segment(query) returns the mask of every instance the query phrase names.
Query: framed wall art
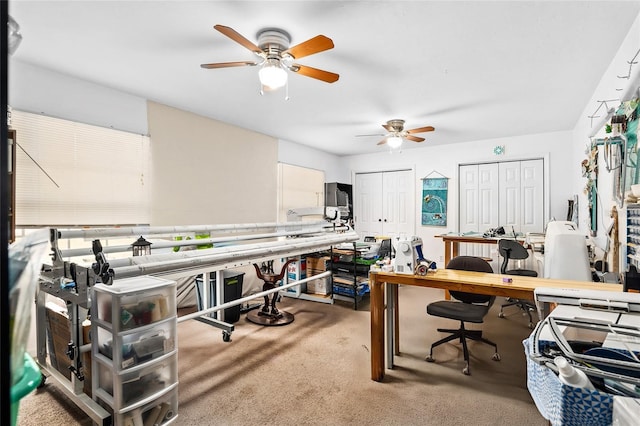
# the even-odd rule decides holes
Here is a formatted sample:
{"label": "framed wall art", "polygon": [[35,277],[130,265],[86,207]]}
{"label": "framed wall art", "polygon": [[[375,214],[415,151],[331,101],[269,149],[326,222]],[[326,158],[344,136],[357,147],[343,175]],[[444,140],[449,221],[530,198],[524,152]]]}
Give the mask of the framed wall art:
{"label": "framed wall art", "polygon": [[[422,179],[423,183],[422,196],[421,221],[422,225],[429,226],[446,226],[447,222],[448,178],[435,171],[433,171]],[[440,177],[430,177],[436,172]]]}

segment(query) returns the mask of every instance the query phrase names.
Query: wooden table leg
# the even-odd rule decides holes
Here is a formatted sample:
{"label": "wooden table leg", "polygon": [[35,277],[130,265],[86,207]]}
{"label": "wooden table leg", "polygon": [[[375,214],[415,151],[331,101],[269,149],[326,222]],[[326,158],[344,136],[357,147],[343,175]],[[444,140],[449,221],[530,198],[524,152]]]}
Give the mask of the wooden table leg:
{"label": "wooden table leg", "polygon": [[[451,259],[457,257],[459,254],[459,243],[457,242],[453,242],[449,241],[449,247],[447,247],[445,259],[445,265],[442,265],[445,269]],[[445,290],[445,294],[444,296],[445,300],[451,300],[451,296],[448,290]]]}
{"label": "wooden table leg", "polygon": [[369,281],[370,289],[370,305],[371,327],[371,379],[375,381],[381,381],[384,377],[385,362],[384,357],[384,293],[383,289],[384,283],[377,281],[375,273],[371,273]]}
{"label": "wooden table leg", "polygon": [[451,259],[451,252],[452,248],[451,246],[452,242],[448,240],[444,241],[445,246],[444,263],[443,267],[447,267],[446,266],[449,262]]}

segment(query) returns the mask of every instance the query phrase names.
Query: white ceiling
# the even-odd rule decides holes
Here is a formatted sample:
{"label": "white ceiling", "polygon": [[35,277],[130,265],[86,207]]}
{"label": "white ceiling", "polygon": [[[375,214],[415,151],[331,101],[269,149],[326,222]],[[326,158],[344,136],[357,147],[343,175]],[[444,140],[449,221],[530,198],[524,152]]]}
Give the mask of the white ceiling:
{"label": "white ceiling", "polygon": [[[388,148],[375,145],[381,137],[359,137],[355,135],[385,133],[381,124],[392,118],[406,119],[405,129],[433,125],[436,132],[421,135],[428,139],[415,147],[572,129],[640,10],[639,1],[404,1],[103,1],[42,1],[12,0],[8,10],[21,27],[23,41],[13,58],[276,137],[340,155],[384,151]],[[254,54],[212,28],[216,24],[227,25],[255,43],[259,29],[278,26],[291,34],[293,46],[322,33],[332,39],[336,48],[300,59],[299,63],[340,74],[340,79],[332,84],[295,74],[289,75],[288,101],[283,90],[260,95],[256,66],[208,70],[200,68],[201,63],[255,60]]]}

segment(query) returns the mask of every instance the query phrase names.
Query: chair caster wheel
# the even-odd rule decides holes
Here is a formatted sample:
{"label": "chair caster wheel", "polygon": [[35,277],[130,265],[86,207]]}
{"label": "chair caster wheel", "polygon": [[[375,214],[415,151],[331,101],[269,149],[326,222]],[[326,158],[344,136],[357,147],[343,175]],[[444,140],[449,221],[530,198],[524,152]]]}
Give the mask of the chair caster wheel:
{"label": "chair caster wheel", "polygon": [[534,324],[531,322],[529,322],[528,326],[531,330],[532,329],[534,328]]}
{"label": "chair caster wheel", "polygon": [[435,362],[435,359],[431,356],[427,356],[425,359],[426,361],[431,363]]}
{"label": "chair caster wheel", "polygon": [[503,312],[500,312],[498,315],[499,318],[505,318],[505,316]]}
{"label": "chair caster wheel", "polygon": [[467,366],[462,370],[463,374],[468,375],[470,375],[470,371],[468,366]]}
{"label": "chair caster wheel", "polygon": [[222,333],[222,337],[224,342],[230,342],[231,340],[231,333],[224,331]]}
{"label": "chair caster wheel", "polygon": [[492,360],[496,361],[500,361],[501,359],[500,355],[496,351],[492,357]]}

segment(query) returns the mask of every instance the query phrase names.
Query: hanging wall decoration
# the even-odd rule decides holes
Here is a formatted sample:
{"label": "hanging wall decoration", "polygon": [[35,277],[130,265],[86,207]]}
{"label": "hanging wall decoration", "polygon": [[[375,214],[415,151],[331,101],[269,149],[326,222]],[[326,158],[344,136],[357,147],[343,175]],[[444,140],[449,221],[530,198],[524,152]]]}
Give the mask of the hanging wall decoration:
{"label": "hanging wall decoration", "polygon": [[[448,178],[436,171],[433,171],[423,178],[422,205],[421,213],[422,219],[422,225],[433,226],[446,226],[447,222],[448,179]],[[436,173],[442,177],[428,177]]]}
{"label": "hanging wall decoration", "polygon": [[591,236],[596,235],[597,231],[597,219],[596,215],[597,209],[597,186],[598,166],[597,162],[598,156],[598,150],[595,144],[588,152],[588,158],[582,161],[581,165],[583,177],[587,178],[587,182],[585,186],[584,191],[588,201],[588,208],[590,219],[590,226]]}

